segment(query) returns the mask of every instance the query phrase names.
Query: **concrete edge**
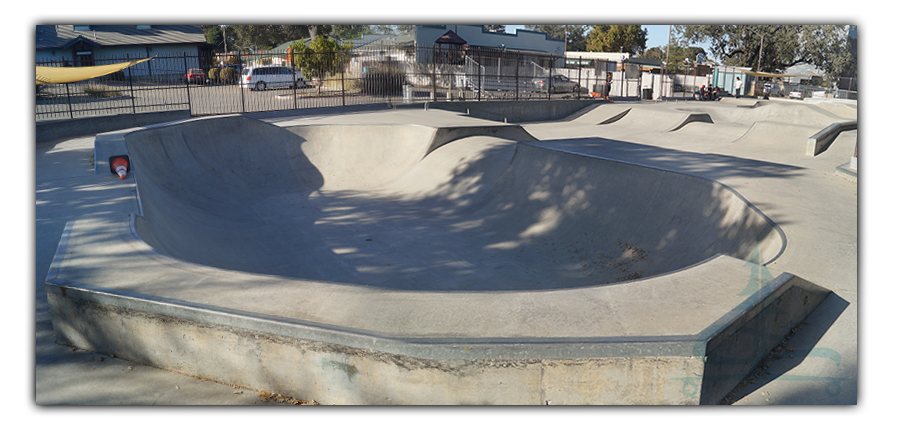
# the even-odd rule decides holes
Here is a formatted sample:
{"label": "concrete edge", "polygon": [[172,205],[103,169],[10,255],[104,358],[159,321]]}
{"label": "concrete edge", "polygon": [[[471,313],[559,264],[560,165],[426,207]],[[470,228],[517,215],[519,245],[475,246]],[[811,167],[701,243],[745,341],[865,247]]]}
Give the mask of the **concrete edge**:
{"label": "concrete edge", "polygon": [[[206,305],[93,286],[59,278],[59,266],[63,262],[74,221],[70,221],[65,227],[53,262],[45,280],[45,287],[49,295],[86,301],[196,322],[244,329],[262,333],[366,349],[376,349],[384,352],[426,359],[488,359],[497,357],[523,359],[567,359],[613,357],[702,356],[706,354],[708,340],[727,332],[730,327],[751,316],[753,311],[784,283],[779,279],[771,282],[701,333],[687,336],[641,336],[561,338],[418,338],[386,336],[380,333],[289,318],[285,318]],[[133,223],[136,215],[131,214],[127,226],[120,226],[118,234],[121,240],[142,242],[134,230]],[[172,259],[159,253],[160,257]]]}
{"label": "concrete edge", "polygon": [[700,404],[716,404],[735,388],[768,354],[775,347],[810,315],[832,292],[792,274],[785,272],[759,289],[737,308],[711,327],[707,338],[705,355],[706,361],[703,378]]}
{"label": "concrete edge", "polygon": [[100,116],[50,121],[36,121],[35,128],[35,136],[37,141],[41,141],[58,138],[95,134],[157,123],[190,118],[190,112],[186,110],[178,110],[174,111],[152,112],[141,113]]}
{"label": "concrete edge", "polygon": [[845,121],[833,123],[815,134],[809,137],[807,141],[806,154],[808,156],[816,156],[823,152],[832,141],[836,138],[838,134],[844,131],[857,129],[859,123],[855,120],[851,120],[849,121]]}
{"label": "concrete edge", "polygon": [[[704,352],[707,336],[640,336],[560,338],[532,337],[528,338],[410,337],[388,336],[380,333],[308,321],[237,310],[94,286],[59,278],[59,268],[64,259],[75,221],[69,221],[64,230],[55,256],[45,281],[46,293],[61,299],[83,301],[115,307],[127,311],[141,312],[198,323],[235,328],[289,338],[313,341],[432,360],[463,359],[565,359],[675,356],[688,357]],[[144,243],[134,230],[135,214],[131,214],[127,226],[121,226],[117,234],[121,240]],[[74,333],[60,333],[67,338],[74,339],[82,336]],[[179,260],[150,249],[160,258]]]}
{"label": "concrete edge", "polygon": [[836,175],[844,178],[852,182],[857,183],[858,181],[858,171],[852,167],[852,163],[848,162],[843,164],[836,167],[835,172]]}

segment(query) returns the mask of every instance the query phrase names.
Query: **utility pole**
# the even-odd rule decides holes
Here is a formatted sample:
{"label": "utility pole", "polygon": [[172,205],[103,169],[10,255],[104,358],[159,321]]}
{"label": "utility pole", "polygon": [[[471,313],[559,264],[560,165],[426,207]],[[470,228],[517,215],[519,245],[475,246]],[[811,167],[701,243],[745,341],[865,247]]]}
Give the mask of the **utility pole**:
{"label": "utility pole", "polygon": [[[666,52],[666,60],[664,64],[664,68],[661,74],[661,80],[663,79],[662,77],[668,75],[668,66],[670,50],[672,30],[672,25],[669,25],[669,30],[667,47]],[[661,81],[661,96],[662,94],[662,90],[663,86]],[[674,96],[674,89],[673,91],[673,98]]]}

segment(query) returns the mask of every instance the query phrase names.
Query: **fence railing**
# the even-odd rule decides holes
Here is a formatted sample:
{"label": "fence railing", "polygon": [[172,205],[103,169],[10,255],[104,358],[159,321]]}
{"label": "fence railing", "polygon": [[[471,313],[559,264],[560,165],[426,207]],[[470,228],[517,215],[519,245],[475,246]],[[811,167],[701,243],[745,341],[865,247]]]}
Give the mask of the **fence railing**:
{"label": "fence railing", "polygon": [[[180,110],[189,110],[192,116],[388,103],[397,104],[444,100],[522,100],[591,97],[590,92],[604,89],[607,71],[613,74],[611,97],[643,97],[649,84],[653,97],[688,97],[703,84],[709,84],[706,77],[667,75],[660,81],[659,75],[641,71],[635,64],[597,63],[589,67],[566,68],[564,57],[530,52],[476,47],[453,46],[409,49],[393,47],[361,49],[331,54],[292,54],[288,52],[257,52],[208,55],[181,55],[159,56],[110,75],[74,83],[37,86],[36,95],[36,117],[37,121],[94,116]],[[292,72],[303,74],[299,86],[292,78],[285,82],[269,81],[259,88],[254,85],[265,76],[249,80],[242,71],[261,67],[278,67],[285,77]],[[132,56],[93,58],[94,66],[140,59]],[[186,79],[187,70],[200,68],[207,75],[194,83]],[[66,66],[58,61],[37,66]]]}
{"label": "fence railing", "polygon": [[[516,100],[590,97],[588,91],[603,82],[594,74],[564,69],[564,57],[534,53],[454,46],[416,49],[390,48],[359,49],[335,54],[308,54],[304,56],[282,52],[233,53],[219,56],[180,55],[160,56],[113,74],[80,82],[37,86],[36,95],[36,120],[45,120],[189,109],[192,116],[385,103],[403,104],[432,100],[483,100],[506,99]],[[274,86],[270,81],[262,92],[249,85],[241,71],[249,67],[285,67],[303,75],[303,85]],[[139,59],[132,56],[93,58],[93,65],[103,65]],[[189,83],[184,75],[192,68],[202,69],[207,78]],[[36,65],[65,67],[65,61]],[[218,71],[229,67],[235,69],[231,77]]]}

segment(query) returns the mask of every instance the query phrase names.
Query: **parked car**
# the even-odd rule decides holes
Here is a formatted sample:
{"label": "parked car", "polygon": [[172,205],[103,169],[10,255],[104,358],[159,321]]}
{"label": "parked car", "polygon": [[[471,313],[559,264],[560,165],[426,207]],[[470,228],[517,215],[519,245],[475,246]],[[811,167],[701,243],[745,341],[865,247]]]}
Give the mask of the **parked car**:
{"label": "parked car", "polygon": [[185,78],[188,83],[201,84],[205,84],[207,80],[206,73],[201,69],[195,68],[191,68],[193,69],[189,69],[185,76]]}
{"label": "parked car", "polygon": [[261,91],[271,87],[291,87],[300,88],[306,85],[302,75],[298,72],[293,71],[291,68],[280,66],[257,66],[255,67],[246,67],[242,69],[240,83],[241,87]]}
{"label": "parked car", "polygon": [[552,75],[552,81],[548,75],[541,75],[531,80],[531,87],[536,91],[547,92],[547,88],[548,84],[551,93],[578,92],[580,91],[580,87],[577,83],[562,75]]}
{"label": "parked car", "polygon": [[803,98],[803,96],[801,92],[797,91],[793,91],[789,93],[789,98],[792,99],[798,99],[802,100]]}

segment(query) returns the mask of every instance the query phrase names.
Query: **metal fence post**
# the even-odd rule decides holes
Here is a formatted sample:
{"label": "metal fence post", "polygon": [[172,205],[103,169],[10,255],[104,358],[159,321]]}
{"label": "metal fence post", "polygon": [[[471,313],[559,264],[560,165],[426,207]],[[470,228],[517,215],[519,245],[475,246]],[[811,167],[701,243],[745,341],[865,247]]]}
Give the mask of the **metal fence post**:
{"label": "metal fence post", "polygon": [[[292,71],[291,79],[293,80],[295,76],[296,70],[296,66],[295,64],[293,51],[289,49],[289,59],[291,67],[291,73]],[[292,87],[293,103],[293,107],[296,111],[297,107],[297,98],[298,82],[294,80]]]}
{"label": "metal fence post", "polygon": [[519,101],[519,66],[520,56],[519,52],[516,52],[516,56],[515,77],[515,100]]}
{"label": "metal fence post", "polygon": [[[482,94],[484,92],[483,75],[483,67],[484,59],[483,55],[479,55],[478,68],[477,67],[478,73],[478,96],[477,100],[481,102]],[[481,53],[480,49],[478,53]]]}
{"label": "metal fence post", "polygon": [[[136,114],[135,98],[134,93],[132,75],[131,67],[128,67],[128,77],[129,85],[131,96],[131,100],[132,104],[133,114]],[[127,53],[126,56],[126,61],[130,61],[130,57]]]}
{"label": "metal fence post", "polygon": [[339,65],[341,69],[340,75],[341,79],[341,92],[342,106],[346,106],[346,91],[344,83],[345,76],[344,69],[344,57],[345,53],[343,50],[338,53],[339,59]]}
{"label": "metal fence post", "polygon": [[[240,74],[242,72],[238,72],[239,74],[237,78],[237,88],[241,95],[241,101],[242,113],[246,113],[246,109],[245,105],[244,94],[241,81],[242,78]],[[237,52],[238,64],[243,68],[244,61],[240,52]]]}
{"label": "metal fence post", "polygon": [[70,116],[70,118],[74,118],[72,106],[71,101],[69,85],[67,82],[65,85],[66,89],[66,93],[68,108]]}
{"label": "metal fence post", "polygon": [[554,61],[552,53],[550,56],[550,60],[548,72],[547,89],[547,99],[550,100],[552,96],[552,87],[553,73],[552,75],[553,67],[553,63]]}
{"label": "metal fence post", "polygon": [[186,57],[187,59],[187,54],[183,52],[183,59],[185,75],[184,74],[186,85],[186,90],[188,109],[191,116],[193,112],[191,102],[189,86],[190,86],[190,82],[187,78],[186,74],[188,71]]}
{"label": "metal fence post", "polygon": [[581,97],[581,89],[580,89],[582,82],[581,78],[582,64],[582,57],[578,57],[578,86],[579,88],[577,92],[576,98],[580,99]]}
{"label": "metal fence post", "polygon": [[[437,64],[436,57],[440,57],[443,58],[444,56],[443,47],[433,48],[438,50],[438,56],[434,56],[434,51],[432,51],[431,59],[432,79],[432,101],[435,102],[437,98],[436,94],[437,80]],[[448,51],[446,55],[451,55]]]}

